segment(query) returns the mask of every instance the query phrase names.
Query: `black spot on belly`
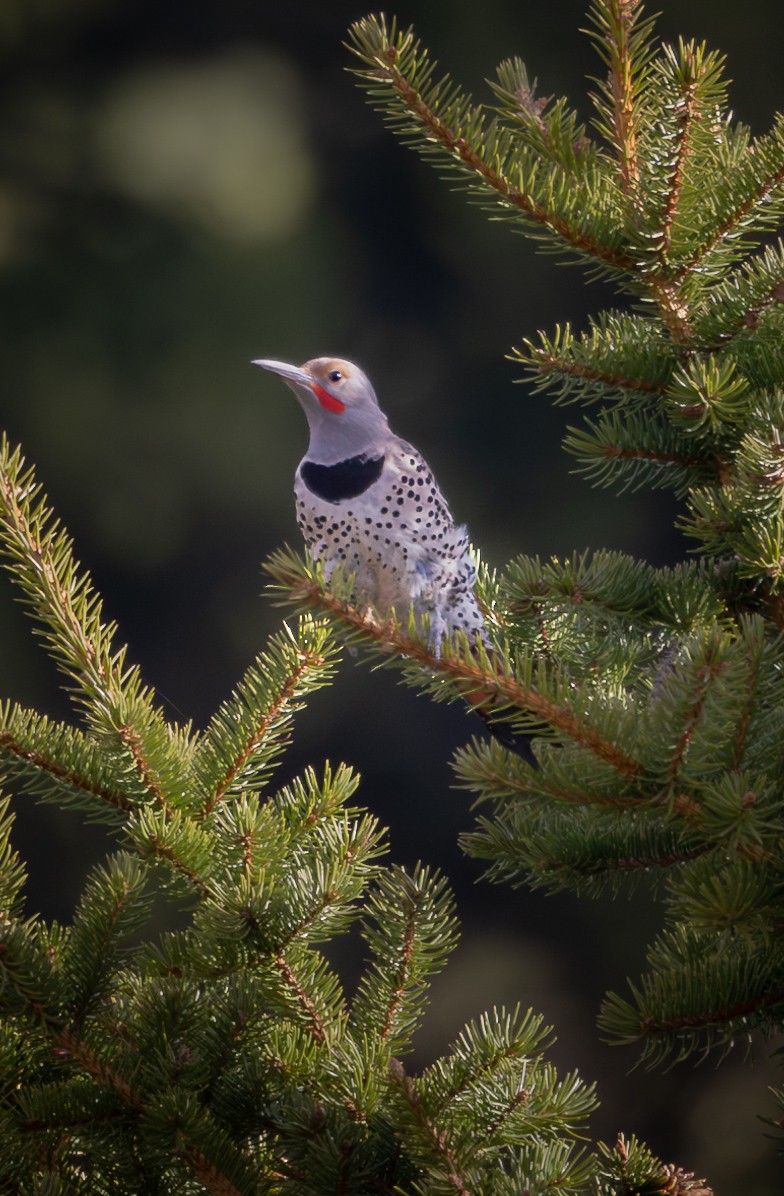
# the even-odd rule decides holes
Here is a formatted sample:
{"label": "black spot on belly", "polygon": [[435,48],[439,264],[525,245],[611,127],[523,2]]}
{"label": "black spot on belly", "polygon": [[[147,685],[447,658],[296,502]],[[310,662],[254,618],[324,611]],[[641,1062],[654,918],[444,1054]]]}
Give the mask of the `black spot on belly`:
{"label": "black spot on belly", "polygon": [[362,494],[380,477],[385,461],[384,456],[369,459],[364,455],[358,455],[332,465],[324,465],[306,460],[302,465],[300,471],[303,480],[310,491],[323,500],[333,502],[356,497]]}

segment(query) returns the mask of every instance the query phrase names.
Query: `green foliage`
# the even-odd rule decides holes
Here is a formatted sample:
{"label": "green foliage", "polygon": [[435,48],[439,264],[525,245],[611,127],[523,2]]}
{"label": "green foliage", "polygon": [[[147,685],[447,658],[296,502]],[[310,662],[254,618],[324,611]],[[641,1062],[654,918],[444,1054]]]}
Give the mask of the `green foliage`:
{"label": "green foliage", "polygon": [[[596,1097],[574,1073],[560,1079],[543,1055],[550,1036],[534,1015],[494,1010],[468,1025],[448,1053],[417,1076],[401,1062],[425,1013],[431,977],[442,968],[457,938],[453,901],[445,880],[426,867],[382,867],[383,834],[375,819],[352,804],[358,780],[345,766],[312,768],[280,789],[271,788],[271,774],[306,696],[332,678],[337,646],[327,622],[306,614],[274,635],[202,734],[169,723],[102,617],[100,601],[76,563],[30,471],[4,442],[0,460],[0,546],[54,660],[65,670],[82,726],[64,725],[6,703],[0,717],[0,754],[5,780],[21,798],[29,794],[109,822],[121,845],[92,871],[67,926],[25,914],[25,869],[12,847],[10,798],[0,800],[0,1184],[4,1191],[89,1193],[160,1192],[236,1194],[354,1192],[519,1192],[522,1187],[566,1195],[586,1191],[601,1172],[600,1159],[580,1145]],[[366,962],[356,991],[350,996],[324,948],[353,928],[365,946]],[[161,892],[178,912],[181,928],[161,935],[150,926],[154,897]],[[657,1160],[649,1159],[649,1177],[665,1174]]]}
{"label": "green foliage", "polygon": [[[357,779],[344,767],[313,770],[276,792],[269,780],[305,696],[330,679],[337,660],[333,628],[423,693],[477,709],[495,729],[533,738],[532,760],[497,743],[475,740],[456,757],[457,778],[487,807],[464,843],[497,881],[598,895],[645,883],[661,897],[665,922],[627,999],[610,993],[601,1010],[601,1031],[614,1043],[638,1043],[647,1062],[691,1056],[781,1030],[784,1014],[782,827],[784,820],[784,512],[782,467],[784,286],[784,117],[758,138],[730,119],[723,57],[692,41],[660,46],[638,0],[593,0],[589,31],[602,63],[588,128],[565,98],[545,99],[520,59],[503,62],[484,106],[437,70],[415,35],[378,16],[359,21],[350,32],[360,82],[396,133],[494,215],[618,289],[619,307],[526,341],[512,352],[534,389],[588,413],[565,442],[589,480],[616,487],[671,487],[682,502],[681,526],[695,544],[696,561],[664,569],[601,550],[561,560],[518,557],[499,574],[482,568],[478,586],[492,643],[475,645],[456,632],[435,658],[413,616],[406,626],[356,603],[351,579],[283,549],[267,565],[274,587],[301,615],[273,638],[202,734],[168,721],[133,665],[18,452],[3,444],[0,454],[0,529],[6,561],[48,650],[66,677],[82,723],[71,728],[11,706],[2,710],[0,746],[7,784],[111,823],[121,848],[91,875],[70,926],[50,926],[23,913],[23,871],[8,842],[8,810],[3,806],[0,1035],[0,1184],[27,1191],[325,1192],[707,1194],[710,1190],[676,1167],[662,1167],[635,1138],[589,1153],[578,1142],[595,1097],[573,1074],[559,1079],[544,1058],[545,1036],[535,1016],[494,1010],[469,1025],[447,1055],[416,1076],[400,1062],[424,1013],[428,983],[455,941],[454,911],[444,881],[426,869],[381,868],[382,834],[372,818],[350,804]],[[369,958],[351,1000],[322,945],[355,926]],[[163,888],[185,925],[159,940],[144,936],[153,892]]]}
{"label": "green foliage", "polygon": [[724,57],[695,41],[660,46],[639,0],[593,0],[588,28],[603,68],[591,96],[596,118],[588,129],[565,98],[542,98],[524,62],[502,62],[487,105],[472,100],[450,79],[439,80],[433,63],[413,34],[374,16],[355,23],[351,43],[361,84],[397,132],[486,206],[566,261],[579,261],[591,277],[610,278],[622,298],[617,308],[591,316],[581,331],[564,324],[513,349],[533,389],[587,414],[566,432],[565,445],[589,480],[616,488],[669,487],[683,502],[678,524],[697,546],[698,562],[664,570],[604,551],[552,561],[520,557],[498,574],[484,570],[479,586],[493,649],[475,652],[458,636],[435,661],[411,628],[389,627],[351,604],[350,587],[326,595],[317,568],[279,554],[270,564],[273,581],[303,607],[327,612],[424,693],[467,702],[519,734],[534,733],[535,765],[497,744],[476,740],[456,756],[457,778],[488,806],[464,847],[487,863],[491,879],[594,895],[652,881],[664,899],[665,927],[650,948],[650,969],[626,999],[608,996],[600,1019],[612,1041],[639,1042],[648,1061],[728,1047],[754,1030],[779,1032],[784,1022],[784,963],[779,944],[784,909],[780,844],[784,817],[784,711],[780,681],[784,667],[784,448],[784,315],[784,118],[776,115],[769,133],[757,137],[730,116]]}
{"label": "green foliage", "polygon": [[600,313],[579,336],[567,325],[514,351],[538,388],[554,394],[556,400],[598,408],[565,441],[590,479],[621,489],[643,485],[669,486],[688,501],[684,526],[711,555],[741,560],[747,591],[775,598],[781,589],[784,532],[779,514],[781,394],[784,378],[781,337],[784,267],[781,243],[759,245],[780,226],[784,205],[784,120],[777,117],[770,133],[756,138],[730,121],[723,57],[693,42],[657,47],[652,22],[637,3],[597,0],[590,12],[592,38],[607,71],[592,96],[599,140],[591,140],[566,99],[540,99],[522,61],[503,62],[492,88],[496,104],[487,107],[468,99],[451,80],[435,81],[435,67],[413,35],[372,17],[355,24],[351,46],[364,65],[358,73],[370,96],[406,141],[454,173],[500,217],[514,222],[560,255],[586,264],[592,276],[610,276],[638,310]]}

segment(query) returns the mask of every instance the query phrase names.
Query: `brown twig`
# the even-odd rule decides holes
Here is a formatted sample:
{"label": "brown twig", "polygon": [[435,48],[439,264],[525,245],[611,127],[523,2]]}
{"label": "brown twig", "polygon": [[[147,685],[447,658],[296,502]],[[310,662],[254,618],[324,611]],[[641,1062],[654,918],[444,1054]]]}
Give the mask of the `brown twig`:
{"label": "brown twig", "polygon": [[658,278],[654,276],[647,281],[651,295],[657,305],[662,321],[675,345],[684,348],[690,345],[693,335],[689,310],[683,295],[679,282],[669,279]]}
{"label": "brown twig", "polygon": [[714,678],[726,667],[720,664],[706,664],[698,670],[693,697],[687,713],[683,730],[675,744],[667,769],[667,777],[669,784],[673,789],[677,786],[686,753],[695,727],[701,716],[707,692]]}
{"label": "brown twig", "polygon": [[417,89],[406,79],[397,66],[398,50],[393,46],[389,46],[377,56],[378,74],[393,86],[407,109],[428,129],[436,141],[477,175],[509,205],[516,208],[538,223],[550,229],[575,249],[606,263],[616,269],[627,272],[635,270],[635,263],[629,256],[595,239],[537,201],[532,196],[512,185],[499,169],[489,163],[461,136],[437,116],[426,103]]}
{"label": "brown twig", "polygon": [[207,882],[201,875],[178,858],[173,849],[159,839],[156,834],[151,834],[143,840],[141,847],[148,846],[152,854],[159,859],[167,861],[173,868],[177,872],[187,879],[203,898],[212,896],[212,890]]}
{"label": "brown twig", "polygon": [[283,714],[296,694],[302,679],[310,667],[323,663],[323,656],[300,651],[299,656],[299,666],[287,678],[275,700],[270,704],[237,754],[227,767],[220,781],[208,798],[204,806],[204,816],[209,817],[224,797],[231,784],[275,723]]}
{"label": "brown twig", "polygon": [[392,1031],[396,1014],[409,977],[409,966],[413,952],[416,923],[416,907],[413,901],[410,901],[403,939],[403,948],[402,957],[396,973],[395,984],[390,996],[387,1008],[387,1012],[380,1033],[381,1042],[386,1042]]}
{"label": "brown twig", "polygon": [[696,1029],[730,1022],[739,1018],[746,1018],[755,1013],[784,1002],[784,988],[779,987],[768,993],[737,1004],[726,1009],[704,1011],[698,1014],[685,1015],[667,1019],[645,1018],[641,1020],[639,1028],[640,1035],[665,1034],[680,1030]]}
{"label": "brown twig", "polygon": [[288,576],[285,584],[291,599],[325,611],[366,636],[425,667],[446,677],[459,685],[468,704],[491,712],[496,705],[506,705],[530,712],[542,721],[586,748],[627,777],[636,778],[640,771],[640,764],[621,748],[588,725],[567,705],[561,705],[510,677],[484,670],[476,661],[446,651],[437,658],[427,645],[406,635],[393,621],[380,621],[371,611],[360,611],[355,606],[341,602],[336,596],[308,578]]}
{"label": "brown twig", "polygon": [[681,111],[679,115],[676,136],[676,148],[675,161],[669,189],[665,202],[661,229],[662,235],[659,245],[659,256],[664,265],[668,264],[669,252],[672,241],[673,228],[678,210],[686,162],[690,152],[690,134],[697,110],[696,97],[697,79],[685,86],[681,99]]}
{"label": "brown twig", "polygon": [[560,374],[583,379],[590,382],[596,382],[609,389],[631,390],[652,393],[660,393],[665,389],[666,383],[654,383],[644,378],[606,372],[584,364],[571,361],[551,355],[546,355],[533,350],[536,361],[534,368],[536,373],[544,377],[553,374]]}
{"label": "brown twig", "polygon": [[131,726],[125,725],[118,728],[118,734],[121,741],[128,750],[132,758],[138,774],[145,788],[153,798],[156,805],[165,813],[168,819],[172,816],[172,810],[156,777],[155,771],[151,766],[144,753],[144,744],[142,736]]}
{"label": "brown twig", "polygon": [[64,767],[57,762],[32,749],[26,747],[16,741],[9,733],[3,732],[0,736],[0,751],[12,755],[35,768],[76,789],[95,797],[124,812],[130,812],[138,808],[121,793],[95,783],[73,770]]}
{"label": "brown twig", "polygon": [[680,282],[699,265],[703,258],[707,255],[728,236],[734,232],[753,208],[763,203],[784,180],[784,165],[762,180],[759,185],[710,235],[673,277],[674,282]]}
{"label": "brown twig", "polygon": [[609,88],[613,103],[612,126],[613,140],[619,161],[622,190],[636,205],[639,183],[639,166],[637,154],[637,122],[634,100],[634,84],[635,66],[631,53],[631,37],[635,11],[639,6],[639,0],[615,0],[614,9],[616,40],[611,48],[613,60],[610,71]]}
{"label": "brown twig", "polygon": [[688,468],[697,468],[705,464],[697,459],[684,457],[680,454],[651,449],[633,448],[622,448],[610,445],[605,445],[602,450],[603,456],[622,459],[634,459],[656,461],[666,464],[676,464]]}
{"label": "brown twig", "polygon": [[324,1043],[326,1036],[326,1029],[324,1023],[312,998],[299,980],[285,956],[281,954],[272,960],[272,965],[287,987],[294,995],[298,1003],[306,1013],[309,1023],[309,1029],[314,1039],[319,1043]]}
{"label": "brown twig", "polygon": [[436,1125],[425,1109],[416,1092],[412,1079],[408,1076],[399,1060],[394,1058],[390,1060],[389,1071],[390,1077],[398,1089],[413,1115],[414,1119],[430,1150],[443,1170],[445,1180],[456,1196],[474,1196],[474,1192],[468,1185],[466,1178],[462,1175],[456,1158],[450,1148],[447,1133]]}

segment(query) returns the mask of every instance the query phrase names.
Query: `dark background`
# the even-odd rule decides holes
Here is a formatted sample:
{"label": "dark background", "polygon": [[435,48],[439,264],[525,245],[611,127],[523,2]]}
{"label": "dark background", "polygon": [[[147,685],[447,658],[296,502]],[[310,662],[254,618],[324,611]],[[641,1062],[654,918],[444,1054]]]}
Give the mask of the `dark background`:
{"label": "dark background", "polygon": [[[295,361],[330,352],[357,359],[371,375],[395,429],[424,450],[454,508],[491,564],[500,565],[521,550],[546,556],[601,546],[627,550],[659,565],[682,558],[687,549],[672,530],[677,507],[665,494],[610,497],[573,476],[559,441],[571,415],[532,395],[504,354],[522,338],[615,302],[611,288],[585,282],[482,213],[387,133],[346,71],[345,29],[368,9],[349,2],[268,4],[243,0],[2,0],[0,11],[0,348],[3,372],[1,424],[22,443],[144,671],[176,713],[204,723],[282,617],[262,591],[261,559],[285,540],[298,544],[291,492],[293,472],[306,443],[305,419],[283,384],[248,365],[258,355]],[[279,774],[282,782],[310,762],[346,760],[363,773],[360,799],[389,826],[393,860],[439,864],[455,885],[463,927],[462,943],[435,986],[433,1005],[418,1044],[422,1063],[444,1050],[466,1019],[497,1003],[532,1005],[557,1029],[556,1062],[598,1081],[602,1107],[591,1128],[597,1137],[636,1131],[665,1159],[706,1174],[720,1196],[781,1191],[781,1167],[755,1116],[773,1113],[765,1085],[781,1081],[758,1042],[754,1069],[743,1066],[742,1045],[725,1065],[628,1074],[636,1055],[600,1044],[593,1021],[603,991],[639,974],[660,913],[644,894],[628,902],[586,902],[490,887],[455,841],[473,822],[469,795],[452,788],[450,753],[478,728],[461,711],[435,706],[348,658],[336,685],[313,698]],[[509,55],[522,55],[546,95],[566,92],[589,119],[586,76],[600,70],[587,38],[584,0],[537,5],[505,0],[460,5],[444,0],[407,0],[392,10],[478,98],[491,98],[483,80]],[[780,6],[772,1],[663,0],[659,31],[666,38],[696,36],[728,51],[734,110],[761,133],[780,104]],[[16,844],[31,861],[30,907],[67,920],[89,864],[106,850],[106,839],[74,815],[20,802]],[[6,580],[0,589],[0,692],[63,717],[69,710],[52,667],[35,645]],[[343,963],[350,981],[356,964],[348,949]]]}

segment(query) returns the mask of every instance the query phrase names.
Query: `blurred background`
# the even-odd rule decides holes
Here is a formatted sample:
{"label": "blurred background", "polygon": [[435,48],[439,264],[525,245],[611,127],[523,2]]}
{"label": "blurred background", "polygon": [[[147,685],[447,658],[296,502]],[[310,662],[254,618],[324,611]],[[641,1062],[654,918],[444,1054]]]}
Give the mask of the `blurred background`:
{"label": "blurred background", "polygon": [[[307,439],[304,417],[284,385],[248,365],[258,355],[298,362],[327,352],[352,357],[370,373],[395,429],[421,447],[485,558],[499,566],[520,551],[548,555],[601,547],[626,550],[659,565],[681,559],[687,550],[672,529],[677,507],[665,494],[614,497],[587,488],[559,446],[569,416],[530,393],[505,355],[521,338],[612,304],[613,292],[541,256],[506,224],[492,223],[387,132],[347,72],[346,27],[368,11],[362,3],[226,0],[3,0],[0,9],[0,347],[3,377],[1,425],[23,445],[144,672],[173,713],[204,724],[283,616],[262,593],[261,560],[284,540],[299,545],[290,487]],[[449,757],[480,726],[459,710],[436,707],[348,657],[336,684],[313,699],[278,775],[283,782],[310,762],[347,760],[364,775],[359,798],[389,826],[392,859],[439,865],[453,880],[463,927],[462,942],[439,981],[418,1049],[422,1064],[444,1050],[468,1018],[497,1003],[532,1005],[557,1029],[556,1062],[598,1082],[602,1106],[591,1127],[595,1137],[637,1132],[663,1158],[707,1176],[720,1196],[781,1192],[781,1165],[757,1118],[773,1112],[765,1086],[781,1080],[758,1042],[754,1068],[744,1065],[741,1046],[723,1066],[630,1072],[636,1055],[600,1044],[594,1022],[602,992],[638,975],[660,915],[648,897],[592,903],[490,887],[457,847],[457,835],[474,824],[468,795],[453,788]],[[589,120],[586,77],[600,69],[584,34],[587,0],[560,0],[554,5],[484,0],[481,9],[444,0],[401,0],[392,11],[477,98],[491,98],[484,81],[504,57],[522,55],[545,95],[567,93]],[[779,3],[764,0],[660,0],[662,37],[697,36],[728,52],[734,110],[759,133],[767,128],[780,99]],[[107,840],[78,817],[20,802],[16,844],[31,863],[30,907],[67,920],[89,864],[105,853]],[[0,583],[0,693],[65,718],[70,711],[54,670],[35,644],[6,579]],[[342,964],[350,980],[357,963],[348,947]]]}

